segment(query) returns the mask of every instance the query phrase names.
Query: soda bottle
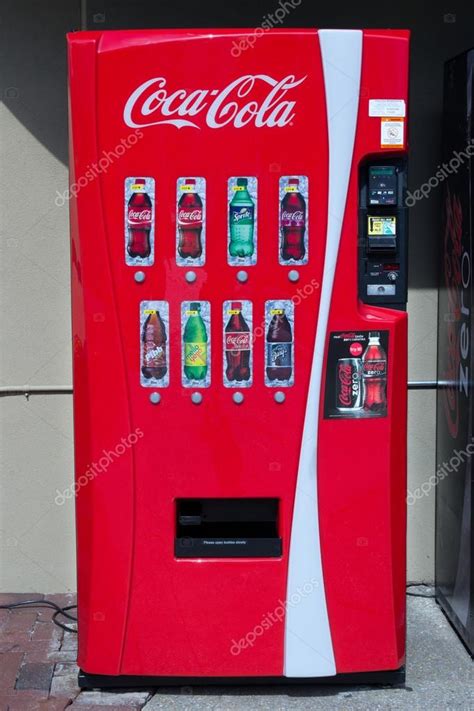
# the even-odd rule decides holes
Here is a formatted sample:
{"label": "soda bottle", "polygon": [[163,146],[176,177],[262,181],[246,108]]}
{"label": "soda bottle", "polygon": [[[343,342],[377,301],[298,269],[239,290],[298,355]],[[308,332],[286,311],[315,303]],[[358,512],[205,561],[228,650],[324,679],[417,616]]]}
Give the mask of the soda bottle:
{"label": "soda bottle", "polygon": [[269,325],[266,338],[267,354],[267,362],[266,373],[269,380],[290,380],[292,373],[292,335],[291,326],[289,322],[284,309],[275,309]]}
{"label": "soda bottle", "polygon": [[255,205],[248,191],[248,182],[247,178],[237,178],[237,182],[234,195],[229,206],[229,215],[230,237],[229,251],[231,256],[243,258],[252,256],[254,251],[254,240],[253,242],[254,231]]}
{"label": "soda bottle", "polygon": [[241,312],[242,308],[241,302],[231,302],[231,314],[225,329],[226,376],[229,381],[248,381],[250,377],[250,350],[251,346],[250,329]]}
{"label": "soda bottle", "polygon": [[149,196],[145,191],[146,180],[136,178],[131,188],[132,194],[129,200],[127,210],[128,239],[127,248],[128,254],[133,258],[137,257],[146,258],[150,255],[151,249],[150,237],[152,218],[152,204]]}
{"label": "soda bottle", "polygon": [[364,409],[373,412],[385,412],[386,404],[387,357],[380,343],[380,332],[370,332],[368,346],[362,358],[362,371],[364,387]]}
{"label": "soda bottle", "polygon": [[282,260],[287,261],[291,259],[300,260],[304,258],[305,254],[305,247],[304,238],[306,222],[306,204],[302,195],[299,191],[299,179],[295,178],[290,178],[281,204],[280,223],[282,236],[281,253]]}
{"label": "soda bottle", "polygon": [[207,373],[207,347],[208,337],[205,325],[200,313],[201,307],[200,302],[191,302],[188,313],[188,319],[184,331],[184,373],[187,379],[194,380],[205,380]]}
{"label": "soda bottle", "polygon": [[187,178],[183,187],[183,192],[178,204],[178,229],[179,233],[178,252],[182,258],[191,258],[195,259],[200,257],[202,253],[201,235],[202,231],[203,218],[202,199],[196,191],[196,180],[191,178]]}
{"label": "soda bottle", "polygon": [[146,319],[143,326],[142,341],[143,345],[142,354],[142,374],[147,379],[154,378],[159,380],[163,378],[167,372],[166,351],[166,341],[167,339],[165,326],[158,311],[153,311]]}

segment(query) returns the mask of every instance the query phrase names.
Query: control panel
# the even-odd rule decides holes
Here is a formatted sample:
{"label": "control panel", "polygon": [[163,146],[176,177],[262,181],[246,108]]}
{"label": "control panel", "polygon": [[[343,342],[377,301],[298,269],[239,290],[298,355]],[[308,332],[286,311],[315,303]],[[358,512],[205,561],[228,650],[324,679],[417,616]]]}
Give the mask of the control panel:
{"label": "control panel", "polygon": [[359,177],[359,297],[364,303],[386,305],[392,308],[405,309],[407,298],[407,209],[404,203],[406,188],[406,162],[398,158],[394,159],[367,161],[360,168]]}

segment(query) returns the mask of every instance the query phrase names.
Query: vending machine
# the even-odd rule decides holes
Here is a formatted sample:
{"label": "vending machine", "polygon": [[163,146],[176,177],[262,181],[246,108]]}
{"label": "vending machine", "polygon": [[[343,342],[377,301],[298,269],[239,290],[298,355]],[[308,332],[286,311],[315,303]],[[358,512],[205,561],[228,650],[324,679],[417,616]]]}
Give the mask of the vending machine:
{"label": "vending machine", "polygon": [[472,122],[474,50],[470,50],[447,62],[445,66],[443,123],[443,205],[439,276],[437,430],[437,460],[436,471],[430,484],[436,486],[436,594],[438,602],[472,654],[474,654],[474,510],[473,500],[474,470],[471,457],[474,453],[472,316],[474,303],[472,281],[473,241],[473,177],[474,135]]}
{"label": "vending machine", "polygon": [[85,32],[69,35],[71,211],[80,684],[84,687],[191,681],[262,680],[400,681],[404,679],[407,332],[406,197],[408,32],[373,30],[180,30]]}

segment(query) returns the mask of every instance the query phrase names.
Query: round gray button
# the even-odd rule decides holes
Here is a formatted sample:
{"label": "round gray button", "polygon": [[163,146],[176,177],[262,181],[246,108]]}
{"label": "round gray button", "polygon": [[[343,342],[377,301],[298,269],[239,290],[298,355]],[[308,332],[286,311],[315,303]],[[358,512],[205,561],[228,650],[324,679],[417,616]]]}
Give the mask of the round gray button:
{"label": "round gray button", "polygon": [[233,399],[234,403],[239,404],[241,404],[244,400],[244,395],[240,392],[235,392],[233,395]]}
{"label": "round gray button", "polygon": [[191,270],[190,270],[186,272],[185,277],[186,281],[189,283],[193,283],[195,282],[197,277],[195,272]]}
{"label": "round gray button", "polygon": [[239,270],[236,275],[238,281],[242,283],[243,283],[247,282],[248,278],[248,273],[244,270]]}
{"label": "round gray button", "polygon": [[387,276],[390,281],[396,281],[397,277],[397,273],[392,271],[390,271]]}
{"label": "round gray button", "polygon": [[193,392],[191,396],[191,399],[194,404],[200,404],[202,401],[203,397],[201,393],[199,392]]}
{"label": "round gray button", "polygon": [[294,269],[293,269],[288,272],[288,277],[291,282],[296,282],[298,281],[300,276],[298,271]]}
{"label": "round gray button", "polygon": [[145,273],[142,271],[136,271],[134,275],[134,278],[137,283],[143,283],[145,280]]}
{"label": "round gray button", "polygon": [[280,404],[284,402],[286,397],[283,391],[278,391],[274,393],[274,401]]}
{"label": "round gray button", "polygon": [[161,399],[161,397],[160,393],[156,392],[152,392],[149,397],[151,403],[156,404],[160,403]]}

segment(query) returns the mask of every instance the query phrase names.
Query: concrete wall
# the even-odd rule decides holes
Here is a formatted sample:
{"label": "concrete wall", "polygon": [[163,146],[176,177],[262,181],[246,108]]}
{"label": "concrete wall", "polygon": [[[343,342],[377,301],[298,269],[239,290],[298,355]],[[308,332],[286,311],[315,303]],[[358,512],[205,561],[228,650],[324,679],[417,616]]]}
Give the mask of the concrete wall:
{"label": "concrete wall", "polygon": [[[0,385],[71,386],[68,208],[55,206],[55,195],[67,187],[66,85],[65,32],[80,26],[79,3],[54,0],[48,3],[3,0],[1,22],[2,77],[0,115]],[[56,592],[75,589],[73,505],[69,502],[60,507],[54,503],[56,489],[62,490],[73,481],[71,396],[65,395],[43,395],[33,397],[0,397],[0,590]],[[413,189],[432,175],[439,157],[443,59],[474,44],[474,10],[446,18],[441,6],[416,7],[414,3],[398,2],[391,17],[387,5],[365,2],[362,9],[349,3],[338,5],[338,16],[323,15],[307,0],[288,17],[287,26],[413,26],[411,139],[413,147],[410,182]],[[439,213],[439,191],[411,210],[410,286],[409,304],[410,326],[410,379],[434,379],[436,374],[436,259]],[[409,414],[409,488],[413,490],[434,472],[435,401],[434,392],[411,392]],[[434,491],[409,508],[408,577],[415,581],[433,580]],[[259,25],[265,14],[278,6],[269,0],[256,9],[254,2],[238,3],[239,15],[231,18],[231,9],[222,2],[214,10],[199,6],[199,25]],[[157,15],[158,3],[133,2],[135,25],[179,25],[186,16],[190,25],[189,4],[177,1]],[[121,2],[90,4],[90,24],[100,19],[96,27],[123,25],[125,16],[132,17]]]}

